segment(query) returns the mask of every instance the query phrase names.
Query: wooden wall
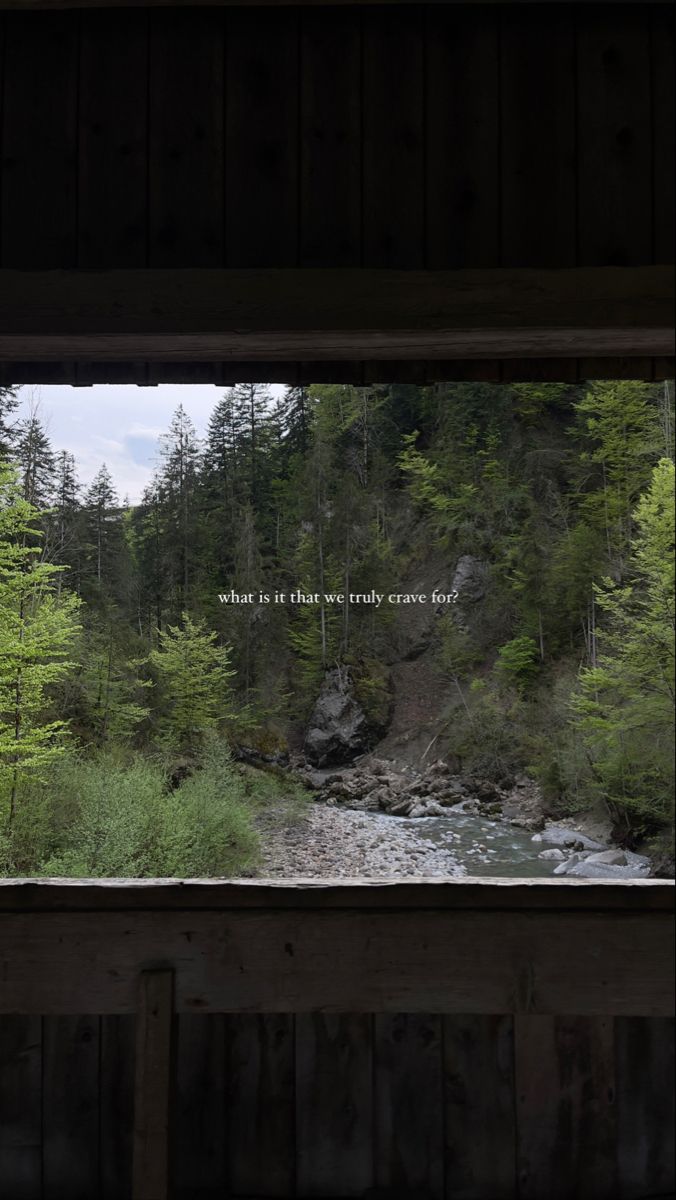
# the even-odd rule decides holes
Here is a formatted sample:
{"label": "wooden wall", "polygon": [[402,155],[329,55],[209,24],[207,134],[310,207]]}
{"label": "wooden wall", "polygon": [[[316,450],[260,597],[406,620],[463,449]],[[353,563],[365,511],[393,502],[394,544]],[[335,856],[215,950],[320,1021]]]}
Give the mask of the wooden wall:
{"label": "wooden wall", "polygon": [[[655,1018],[380,1015],[181,1015],[177,1020],[177,1074],[172,1140],[174,1200],[238,1197],[369,1197],[384,1200],[632,1200],[673,1194],[673,1021]],[[134,1017],[22,1017],[0,1017],[0,1195],[7,1200],[127,1200],[131,1195]]]}
{"label": "wooden wall", "polygon": [[[662,4],[420,5],[385,7],[166,8],[0,13],[1,86],[0,268],[265,267],[451,268],[621,266],[673,263],[673,12]],[[661,379],[671,369],[667,361],[639,359],[425,363],[255,364],[5,364],[5,381],[229,381],[240,378],[361,380],[449,378],[567,378],[624,375]]]}

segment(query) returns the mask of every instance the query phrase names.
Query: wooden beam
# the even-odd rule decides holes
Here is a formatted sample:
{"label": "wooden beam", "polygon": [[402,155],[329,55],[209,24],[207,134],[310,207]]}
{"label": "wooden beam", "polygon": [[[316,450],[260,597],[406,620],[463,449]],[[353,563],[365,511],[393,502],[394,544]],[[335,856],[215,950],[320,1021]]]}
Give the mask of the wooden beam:
{"label": "wooden beam", "polygon": [[169,1124],[173,1069],[173,972],[169,970],[152,970],[142,972],[139,983],[136,1034],[133,1146],[133,1175],[132,1200],[167,1200],[169,1193]]}
{"label": "wooden beam", "polygon": [[[90,8],[96,9],[174,7],[195,6],[195,0],[145,0],[140,5],[138,0],[0,0],[0,10],[21,11],[42,11]],[[377,5],[383,7],[404,4],[410,5],[411,0],[199,0],[199,7],[310,7],[353,7]],[[436,6],[463,4],[495,3],[495,0],[425,0],[426,4]],[[633,0],[633,4],[640,6],[647,4],[668,4],[672,0]],[[567,0],[524,0],[525,3],[548,4],[563,3]],[[596,4],[599,0],[577,0],[581,5]],[[511,5],[515,0],[497,0],[499,4]],[[600,0],[602,4],[617,4],[618,0]]]}
{"label": "wooden beam", "polygon": [[[0,916],[0,1013],[124,1013],[135,1011],[138,972],[166,963],[176,971],[176,1012],[404,1012],[665,1015],[671,1011],[673,990],[673,915],[672,911],[595,909],[591,891],[588,908],[568,908],[566,898],[576,893],[560,883],[552,889],[552,902],[547,908],[499,908],[497,887],[493,909],[388,908],[376,888],[371,906],[296,907],[172,909],[152,911],[152,888],[147,895],[148,908],[130,911],[6,912]],[[651,898],[653,888],[640,888],[635,894]]]}
{"label": "wooden beam", "polygon": [[536,270],[511,269],[442,271],[360,269],[192,269],[88,271],[0,271],[0,361],[44,362],[57,361],[249,361],[424,360],[669,355],[674,347],[673,268],[667,267]]}
{"label": "wooden beam", "polygon": [[421,877],[400,881],[384,879],[295,877],[291,879],[245,879],[223,882],[208,878],[182,879],[169,878],[119,879],[40,879],[0,878],[0,913],[34,913],[161,911],[215,911],[257,909],[358,909],[396,912],[401,909],[431,909],[447,911],[553,911],[643,913],[651,911],[673,915],[676,898],[675,881],[658,879],[598,880],[578,878],[537,878],[464,877],[443,881]]}

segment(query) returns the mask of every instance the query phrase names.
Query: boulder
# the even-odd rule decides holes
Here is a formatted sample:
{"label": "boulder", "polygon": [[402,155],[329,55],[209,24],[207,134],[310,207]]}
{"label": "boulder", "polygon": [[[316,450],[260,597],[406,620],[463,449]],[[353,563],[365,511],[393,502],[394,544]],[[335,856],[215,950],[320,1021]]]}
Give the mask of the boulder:
{"label": "boulder", "polygon": [[565,856],[562,850],[556,848],[552,848],[541,851],[538,855],[538,858],[544,860],[561,862],[565,861]]}
{"label": "boulder", "polygon": [[353,695],[349,673],[336,667],[327,673],[309,722],[304,745],[306,757],[316,766],[348,762],[367,749],[369,737],[369,724],[365,712]]}
{"label": "boulder", "polygon": [[534,835],[532,841],[545,843],[552,846],[567,847],[572,850],[585,849],[596,851],[603,851],[607,848],[602,844],[573,829],[558,825],[547,824],[542,832]]}
{"label": "boulder", "polygon": [[575,864],[565,873],[574,877],[606,879],[619,879],[646,878],[649,873],[649,867],[637,867],[629,865],[613,865],[606,863],[593,863],[588,859]]}
{"label": "boulder", "polygon": [[626,856],[624,851],[610,849],[602,852],[593,852],[585,856],[586,862],[591,864],[596,863],[606,864],[612,866],[624,866],[628,865]]}

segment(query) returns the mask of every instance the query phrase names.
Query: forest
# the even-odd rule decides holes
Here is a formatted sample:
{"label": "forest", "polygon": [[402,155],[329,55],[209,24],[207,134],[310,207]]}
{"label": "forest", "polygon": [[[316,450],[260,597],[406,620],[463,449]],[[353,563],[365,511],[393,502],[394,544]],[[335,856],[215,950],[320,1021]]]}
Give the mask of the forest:
{"label": "forest", "polygon": [[[665,853],[673,832],[674,753],[674,385],[593,380],[582,384],[294,386],[275,396],[265,384],[238,384],[217,394],[205,438],[198,438],[189,415],[189,389],[158,446],[154,476],[138,504],[121,497],[105,464],[84,488],[72,453],[51,445],[38,410],[21,415],[19,389],[0,388],[0,873],[8,875],[228,875],[256,869],[261,815],[283,793],[291,816],[307,801],[293,773],[279,764],[302,748],[304,729],[328,670],[344,667],[376,729],[386,726],[392,665],[401,653],[401,616],[387,606],[326,603],[324,596],[400,592],[404,581],[441,571],[450,584],[462,555],[482,565],[486,593],[470,620],[442,611],[433,632],[434,692],[442,729],[436,754],[455,756],[465,774],[503,779],[522,771],[537,781],[553,813],[565,816],[601,804],[626,841]],[[318,596],[312,604],[269,604],[262,598],[296,591]],[[247,604],[222,602],[232,592],[249,597]]]}

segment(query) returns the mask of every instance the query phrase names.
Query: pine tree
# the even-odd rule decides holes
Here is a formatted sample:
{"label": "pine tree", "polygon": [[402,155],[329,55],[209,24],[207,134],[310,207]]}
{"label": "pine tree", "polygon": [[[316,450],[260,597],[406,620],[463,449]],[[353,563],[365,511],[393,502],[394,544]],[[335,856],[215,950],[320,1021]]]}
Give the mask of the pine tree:
{"label": "pine tree", "polygon": [[234,416],[236,453],[241,467],[240,476],[246,489],[245,496],[257,511],[263,497],[265,482],[265,460],[267,448],[265,429],[269,417],[270,399],[270,392],[267,384],[251,383],[239,383],[232,388],[232,400]]}
{"label": "pine tree", "polygon": [[208,562],[207,566],[210,577],[221,582],[229,577],[233,567],[234,538],[239,506],[242,501],[237,452],[237,439],[235,413],[232,393],[229,389],[217,403],[211,415],[208,426],[203,466],[201,495],[203,503]]}
{"label": "pine tree", "polygon": [[157,476],[158,494],[163,507],[167,538],[164,550],[174,594],[173,611],[180,611],[188,604],[197,556],[197,515],[196,506],[200,449],[194,425],[182,405],[178,405],[168,431],[161,440],[162,462]]}
{"label": "pine tree", "polygon": [[48,716],[48,692],[50,687],[67,673],[71,665],[67,658],[77,632],[78,600],[65,590],[58,596],[56,582],[61,568],[38,560],[40,549],[35,543],[40,537],[38,510],[24,498],[12,467],[0,464],[0,795],[7,806],[7,825],[11,828],[23,784],[28,776],[38,774],[64,753],[65,723]]}
{"label": "pine tree", "polygon": [[230,668],[230,647],[217,645],[217,634],[207,629],[204,622],[193,620],[188,613],[183,613],[181,626],[170,626],[159,635],[159,648],[151,652],[150,661],[156,670],[163,685],[167,701],[167,713],[163,723],[165,739],[170,746],[184,753],[194,754],[202,744],[206,733],[231,714],[231,690],[230,679],[234,673]]}
{"label": "pine tree", "polygon": [[[81,567],[80,538],[80,488],[77,478],[75,456],[64,449],[59,453],[56,463],[53,506],[49,514],[46,537],[47,557],[53,562],[70,567],[69,580],[71,587],[78,587]],[[58,576],[60,585],[62,576]]]}
{"label": "pine tree", "polygon": [[16,455],[19,465],[24,499],[36,508],[43,510],[49,506],[53,498],[55,475],[55,460],[49,439],[35,409],[18,426],[16,441]]}
{"label": "pine tree", "polygon": [[16,387],[0,387],[0,460],[7,459],[10,455],[14,446],[17,434],[16,422],[12,417],[19,405],[19,398]]}
{"label": "pine tree", "polygon": [[96,581],[96,585],[100,589],[104,583],[111,585],[115,573],[116,561],[121,545],[121,530],[119,502],[110,473],[104,462],[86,492],[83,503],[88,550],[88,575]]}

